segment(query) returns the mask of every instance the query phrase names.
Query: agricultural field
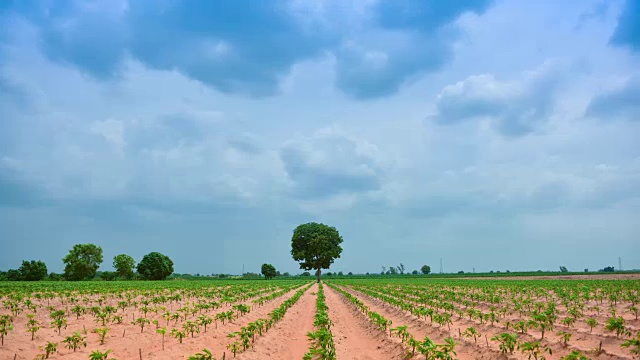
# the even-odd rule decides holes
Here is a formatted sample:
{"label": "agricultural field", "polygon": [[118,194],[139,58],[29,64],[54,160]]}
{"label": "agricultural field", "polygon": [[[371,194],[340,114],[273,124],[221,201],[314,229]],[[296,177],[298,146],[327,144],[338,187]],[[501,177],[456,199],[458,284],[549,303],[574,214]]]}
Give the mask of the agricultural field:
{"label": "agricultural field", "polygon": [[334,279],[317,283],[311,280],[234,280],[139,282],[72,282],[0,283],[0,333],[2,340],[0,359],[178,359],[386,359],[638,359],[640,347],[638,308],[640,300],[640,280],[507,280],[479,279],[378,278],[374,279]]}

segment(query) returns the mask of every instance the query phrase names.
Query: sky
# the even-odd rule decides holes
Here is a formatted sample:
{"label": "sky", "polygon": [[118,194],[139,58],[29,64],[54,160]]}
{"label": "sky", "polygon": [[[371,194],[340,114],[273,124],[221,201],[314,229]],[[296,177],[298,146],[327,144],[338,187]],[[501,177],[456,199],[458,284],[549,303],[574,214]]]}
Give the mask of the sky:
{"label": "sky", "polygon": [[313,221],[335,226],[344,239],[342,256],[329,271],[375,272],[402,262],[409,271],[428,263],[437,272],[442,258],[444,271],[557,270],[560,264],[577,271],[622,265],[624,269],[640,268],[640,0],[351,1],[337,0],[130,1],[4,0],[0,7],[0,269],[17,268],[23,259],[46,261],[50,271],[63,271],[62,259],[76,243],[95,243],[105,250],[101,270],[112,270],[112,257],[125,252],[138,260],[156,250],[173,258],[176,273],[225,273],[258,272],[262,263],[272,263],[282,272],[300,273],[290,254],[291,236],[296,225]]}

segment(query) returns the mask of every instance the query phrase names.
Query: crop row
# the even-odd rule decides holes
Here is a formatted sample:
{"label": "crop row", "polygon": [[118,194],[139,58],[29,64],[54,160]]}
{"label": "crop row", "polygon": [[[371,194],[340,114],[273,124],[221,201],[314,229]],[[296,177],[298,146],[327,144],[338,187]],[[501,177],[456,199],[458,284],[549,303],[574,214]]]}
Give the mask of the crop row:
{"label": "crop row", "polygon": [[389,336],[397,335],[401,340],[402,344],[406,346],[410,351],[412,357],[419,353],[423,355],[428,359],[451,360],[456,353],[455,350],[456,343],[454,339],[450,337],[445,338],[444,344],[437,344],[426,335],[422,341],[417,340],[408,330],[408,326],[401,325],[391,329],[392,321],[387,319],[382,315],[373,311],[358,298],[341,288],[332,284],[328,284],[331,288],[337,291],[359,310],[368,316],[369,319],[382,331],[389,330]]}
{"label": "crop row", "polygon": [[241,290],[248,291],[259,288],[278,287],[290,283],[307,283],[303,280],[272,281],[268,282],[257,280],[238,281],[230,280],[195,281],[177,281],[124,281],[102,282],[0,282],[0,299],[8,297],[25,297],[51,299],[72,296],[86,296],[90,297],[103,296],[108,297],[112,295],[118,297],[127,293],[138,295],[143,295],[147,297],[161,295],[167,296],[178,294],[183,297],[202,296],[212,296],[217,292],[226,290],[233,291]]}
{"label": "crop row", "polygon": [[328,313],[328,307],[325,302],[326,298],[325,297],[322,283],[318,283],[318,289],[316,301],[316,314],[314,320],[314,326],[317,331],[309,332],[307,336],[311,342],[311,346],[308,353],[306,353],[303,359],[306,360],[336,360],[336,351],[331,330],[332,323]]}
{"label": "crop row", "polygon": [[227,348],[235,355],[240,352],[247,350],[255,342],[256,336],[262,336],[267,331],[276,323],[282,319],[286,313],[312,285],[308,285],[298,291],[290,298],[286,300],[277,308],[269,313],[267,318],[262,318],[250,323],[246,326],[242,327],[240,331],[229,333],[228,337],[237,339],[233,343],[229,344]]}

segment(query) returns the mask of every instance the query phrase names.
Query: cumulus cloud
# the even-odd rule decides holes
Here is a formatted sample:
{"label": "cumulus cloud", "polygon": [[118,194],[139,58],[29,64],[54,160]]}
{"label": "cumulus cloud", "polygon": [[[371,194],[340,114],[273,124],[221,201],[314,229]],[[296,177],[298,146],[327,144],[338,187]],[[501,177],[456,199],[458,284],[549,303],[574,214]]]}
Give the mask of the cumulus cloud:
{"label": "cumulus cloud", "polygon": [[402,85],[419,74],[438,69],[451,57],[450,45],[448,41],[435,35],[431,37],[426,37],[418,33],[395,31],[397,32],[378,31],[370,34],[362,35],[355,41],[346,42],[336,50],[336,85],[343,91],[354,98],[365,99],[377,98],[391,95],[399,91]]}
{"label": "cumulus cloud", "polygon": [[372,24],[367,31],[361,31],[350,35],[335,52],[337,77],[336,82],[338,87],[353,97],[363,99],[378,98],[396,93],[402,85],[424,73],[431,72],[439,69],[452,58],[452,45],[456,38],[453,22],[461,15],[470,12],[481,13],[488,8],[490,1],[476,1],[432,2],[412,0],[413,1],[392,2],[382,1],[376,4],[372,12]]}
{"label": "cumulus cloud", "polygon": [[625,4],[620,15],[616,29],[610,39],[610,43],[616,46],[621,46],[630,48],[633,52],[640,52],[640,25],[640,1],[634,0],[626,0]]}
{"label": "cumulus cloud", "polygon": [[[243,139],[239,138],[224,112],[209,104],[197,85],[182,76],[164,78],[159,86],[149,85],[148,78],[159,80],[161,72],[133,67],[122,73],[121,84],[103,83],[78,75],[76,70],[49,62],[45,59],[31,58],[41,73],[35,73],[20,67],[24,53],[8,53],[17,60],[4,65],[11,68],[0,84],[0,101],[6,116],[0,124],[0,155],[14,159],[22,166],[6,175],[7,187],[18,196],[20,183],[36,197],[63,202],[82,202],[86,201],[111,202],[118,201],[149,204],[197,204],[206,203],[251,205],[262,200],[260,193],[263,186],[278,190],[281,171],[277,155],[261,151],[257,146],[251,147],[251,132]],[[163,89],[180,90],[190,101],[182,101]],[[271,182],[257,181],[261,177],[271,178]],[[63,82],[67,91],[61,92],[58,87]],[[239,148],[242,143],[245,151],[232,151]]]}
{"label": "cumulus cloud", "polygon": [[441,124],[449,125],[479,119],[488,119],[496,130],[506,136],[521,136],[535,131],[548,122],[555,106],[555,95],[559,87],[564,67],[554,62],[550,62],[543,65],[536,70],[524,73],[520,79],[509,81],[501,81],[491,74],[474,75],[456,83],[445,87],[438,95],[436,101],[436,114],[431,118]]}
{"label": "cumulus cloud", "polygon": [[439,69],[452,57],[452,43],[455,39],[454,22],[460,15],[469,12],[481,13],[488,8],[490,1],[425,2],[421,1],[389,2],[364,2],[360,5],[350,5],[328,2],[312,6],[293,1],[263,2],[244,1],[183,3],[174,1],[148,3],[122,1],[108,3],[63,1],[59,3],[35,2],[7,7],[38,26],[43,50],[50,59],[77,67],[102,80],[121,76],[125,59],[132,57],[150,67],[163,70],[176,70],[222,92],[258,96],[268,96],[278,93],[281,81],[296,63],[330,54],[335,57],[337,86],[350,96],[363,99],[383,97],[396,93],[401,85],[421,74]]}
{"label": "cumulus cloud", "polygon": [[132,54],[149,65],[161,69],[177,68],[187,75],[223,92],[248,94],[256,96],[271,95],[277,92],[280,78],[286,74],[296,62],[316,56],[328,41],[321,33],[301,31],[284,2],[270,2],[234,1],[191,4],[172,2],[169,7],[137,3],[131,6],[129,18],[134,35],[130,44]]}
{"label": "cumulus cloud", "polygon": [[303,137],[287,142],[280,151],[280,156],[283,162],[289,179],[293,182],[296,195],[302,198],[324,198],[346,193],[358,194],[379,189],[383,170],[378,160],[378,150],[376,146],[364,140],[353,138],[331,129],[325,129],[318,132],[309,137]]}
{"label": "cumulus cloud", "polygon": [[27,18],[39,27],[43,49],[50,59],[78,67],[98,78],[105,79],[121,75],[123,62],[129,55],[155,69],[177,70],[222,92],[239,93],[254,96],[273,95],[277,90],[280,78],[297,62],[317,55],[327,42],[321,33],[300,31],[285,2],[251,2],[246,1],[185,3],[172,1],[148,3],[119,1],[110,3],[64,1],[55,3],[39,2],[9,6],[6,13],[13,9],[16,14]]}
{"label": "cumulus cloud", "polygon": [[240,152],[248,154],[257,154],[264,150],[256,136],[246,133],[242,133],[235,135],[231,136],[227,141],[230,146]]}
{"label": "cumulus cloud", "polygon": [[628,79],[623,85],[600,94],[593,98],[587,109],[587,115],[597,117],[603,120],[619,120],[640,121],[640,75],[636,74]]}

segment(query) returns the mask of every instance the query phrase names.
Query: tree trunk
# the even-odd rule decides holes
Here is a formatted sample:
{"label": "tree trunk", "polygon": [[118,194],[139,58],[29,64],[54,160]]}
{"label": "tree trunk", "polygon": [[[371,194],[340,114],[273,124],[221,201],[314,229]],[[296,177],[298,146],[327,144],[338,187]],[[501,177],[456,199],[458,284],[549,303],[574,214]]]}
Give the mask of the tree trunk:
{"label": "tree trunk", "polygon": [[320,283],[321,271],[321,270],[319,267],[317,270],[317,282]]}

